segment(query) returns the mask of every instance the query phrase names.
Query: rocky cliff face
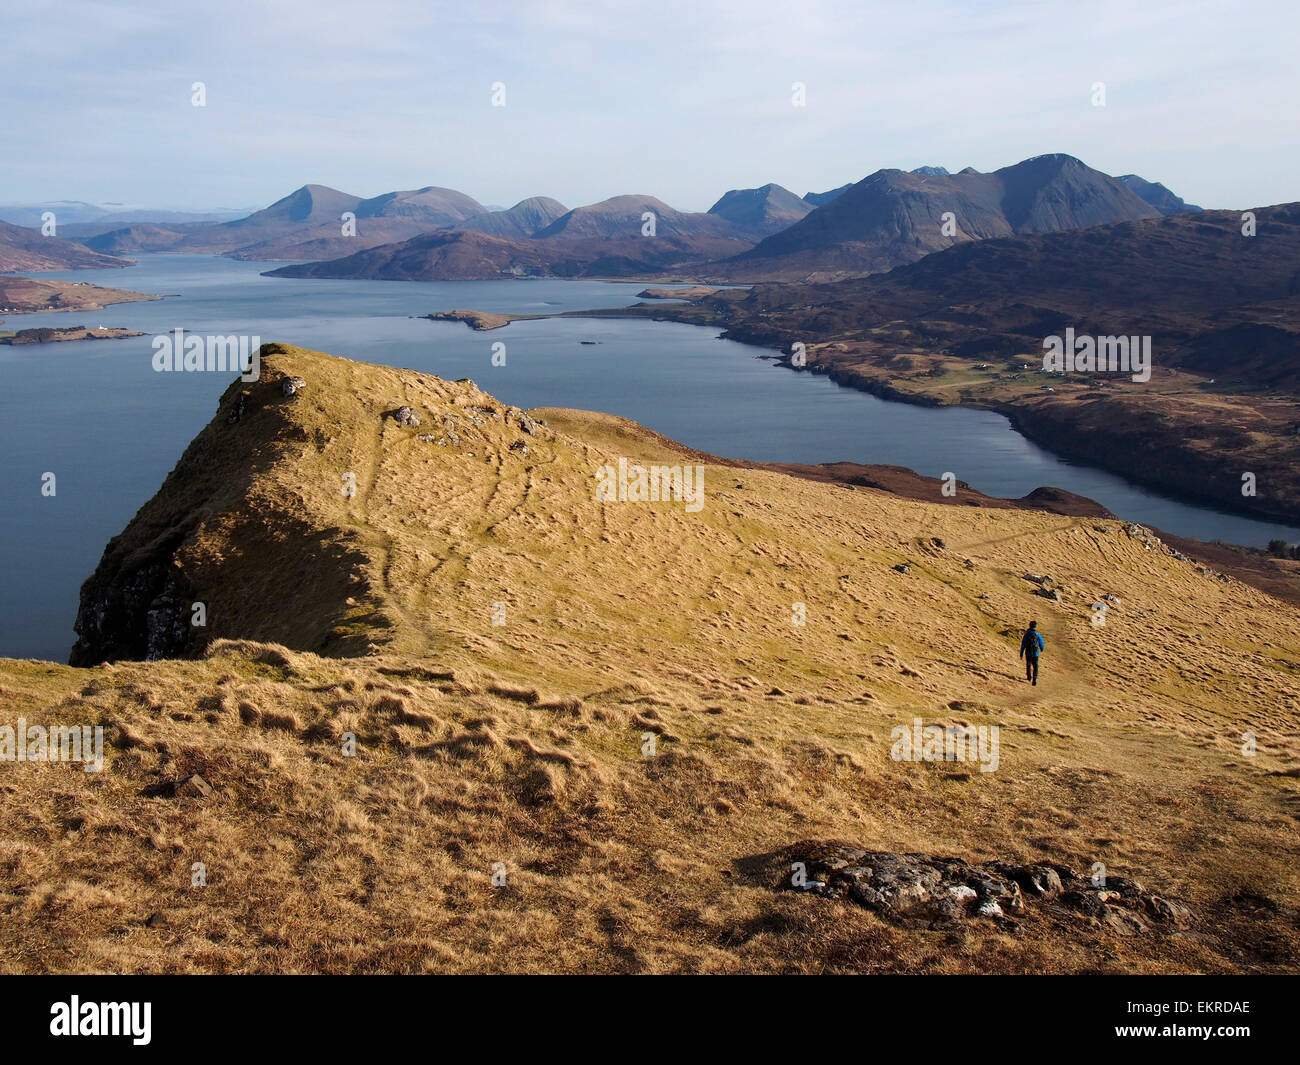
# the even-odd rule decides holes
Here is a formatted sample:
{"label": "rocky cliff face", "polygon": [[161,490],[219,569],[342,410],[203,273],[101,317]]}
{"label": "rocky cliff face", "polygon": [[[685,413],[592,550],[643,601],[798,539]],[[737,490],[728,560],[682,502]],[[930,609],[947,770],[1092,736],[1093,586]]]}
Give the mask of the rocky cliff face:
{"label": "rocky cliff face", "polygon": [[178,570],[174,556],[163,543],[158,545],[155,552],[128,561],[115,553],[113,541],[94,575],[83,586],[75,627],[78,638],[68,659],[71,665],[88,665],[107,660],[182,657],[197,635],[190,623],[194,593]]}

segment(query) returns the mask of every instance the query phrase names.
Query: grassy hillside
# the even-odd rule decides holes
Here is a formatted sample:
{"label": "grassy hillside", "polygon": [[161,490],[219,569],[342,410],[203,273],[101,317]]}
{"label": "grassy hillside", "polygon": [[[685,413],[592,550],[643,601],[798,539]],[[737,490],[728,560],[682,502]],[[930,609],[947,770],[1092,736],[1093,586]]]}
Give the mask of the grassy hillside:
{"label": "grassy hillside", "polygon": [[[158,494],[111,545],[83,594],[78,661],[164,650],[167,660],[72,667],[0,660],[0,722],[104,723],[111,746],[100,775],[69,765],[7,764],[0,779],[0,971],[1294,971],[1298,965],[1300,614],[1259,591],[1199,570],[1124,522],[1020,511],[940,506],[758,470],[705,467],[705,504],[598,502],[594,471],[621,458],[678,465],[697,456],[619,418],[570,410],[512,411],[474,386],[269,345],[258,384],[233,386]],[[1192,907],[1190,928],[1122,936],[1082,917],[1033,906],[1015,923],[978,918],[940,929],[900,926],[847,902],[782,890],[793,845],[808,838],[959,857],[1105,866]],[[999,769],[890,760],[892,728],[924,722],[1001,726]],[[1015,657],[1021,628],[1033,616],[1047,637],[1042,680],[1030,688]],[[197,772],[213,792],[168,797],[168,785]],[[1024,573],[1051,574],[1061,600],[1039,598]],[[1105,593],[1119,598],[1098,628],[1088,607]],[[189,627],[191,602],[206,604],[207,627]],[[1258,755],[1240,754],[1245,731],[1258,736]],[[193,863],[205,863],[207,886],[191,886]],[[420,425],[392,416],[408,406]]]}

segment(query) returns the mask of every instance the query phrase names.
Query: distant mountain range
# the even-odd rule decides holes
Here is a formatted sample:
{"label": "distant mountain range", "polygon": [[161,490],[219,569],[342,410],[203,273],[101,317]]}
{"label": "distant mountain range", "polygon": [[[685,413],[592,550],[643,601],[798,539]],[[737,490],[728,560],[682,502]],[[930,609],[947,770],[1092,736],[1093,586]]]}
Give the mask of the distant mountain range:
{"label": "distant mountain range", "polygon": [[226,221],[243,217],[249,213],[247,209],[218,209],[205,212],[183,211],[134,206],[118,203],[95,204],[82,201],[51,201],[43,203],[13,204],[0,205],[0,220],[26,227],[39,228],[46,212],[54,213],[60,231],[69,226],[77,227],[76,231],[69,230],[66,235],[83,237],[91,235],[90,230],[101,232],[120,227],[126,223],[148,222],[155,223],[208,223]]}
{"label": "distant mountain range", "polygon": [[[518,277],[641,276],[671,270],[684,261],[701,263],[734,255],[752,246],[755,236],[720,214],[680,212],[650,195],[625,195],[566,211],[557,201],[542,198],[524,201],[504,213],[506,225],[494,226],[495,214],[473,216],[465,225],[457,224],[401,242],[364,249],[342,259],[289,266],[268,272],[273,276],[329,278],[350,277],[393,279],[485,279]],[[529,231],[532,222],[545,222]]]}
{"label": "distant mountain range", "polygon": [[[850,182],[831,190],[820,193],[809,192],[803,197],[804,201],[816,207],[824,205],[846,192],[853,187],[854,183]],[[914,169],[911,173],[939,176],[948,176],[949,172],[944,167],[925,166]]]}
{"label": "distant mountain range", "polygon": [[804,201],[815,207],[823,206],[852,188],[854,183],[850,182],[837,188],[820,193],[809,192],[803,197]]}
{"label": "distant mountain range", "polygon": [[[1070,155],[1043,155],[985,175],[969,167],[957,174],[930,165],[911,172],[883,169],[851,186],[801,198],[776,184],[727,192],[704,215],[679,212],[650,196],[624,196],[568,211],[530,234],[515,226],[490,232],[512,244],[467,243],[422,235],[409,245],[273,271],[274,276],[409,279],[483,279],[526,276],[642,276],[655,274],[714,281],[831,280],[885,271],[954,244],[1013,235],[1063,231],[1194,210],[1160,185],[1130,176],[1125,182],[1091,168]],[[644,212],[654,212],[659,245],[646,243],[640,235]],[[735,249],[728,256],[718,253],[725,241]]]}
{"label": "distant mountain range", "polygon": [[[481,204],[463,193],[431,186],[415,190],[391,192],[367,199],[319,185],[306,185],[262,210],[236,220],[215,224],[188,224],[179,226],[133,225],[90,237],[88,245],[105,253],[163,251],[205,252],[255,260],[298,259],[338,256],[366,246],[395,241],[460,222],[485,212]],[[344,214],[354,215],[356,236],[344,236]]]}
{"label": "distant mountain range", "polygon": [[[1159,184],[1131,175],[1112,178],[1067,155],[1044,155],[986,174],[967,168],[954,175],[938,166],[878,171],[856,183],[801,197],[777,184],[728,191],[706,212],[683,212],[650,195],[623,195],[572,209],[547,196],[530,197],[505,210],[491,210],[463,192],[432,186],[364,198],[322,185],[305,185],[260,211],[226,221],[139,218],[119,227],[104,219],[69,224],[61,233],[77,226],[91,230],[79,255],[83,265],[105,265],[87,255],[115,257],[150,252],[193,252],[264,261],[298,260],[301,264],[270,271],[275,276],[410,279],[488,279],[504,277],[687,277],[705,281],[831,280],[885,271],[954,244],[1021,234],[1053,232],[1198,210]],[[10,269],[57,269],[36,255],[29,238],[0,235],[0,261]]]}

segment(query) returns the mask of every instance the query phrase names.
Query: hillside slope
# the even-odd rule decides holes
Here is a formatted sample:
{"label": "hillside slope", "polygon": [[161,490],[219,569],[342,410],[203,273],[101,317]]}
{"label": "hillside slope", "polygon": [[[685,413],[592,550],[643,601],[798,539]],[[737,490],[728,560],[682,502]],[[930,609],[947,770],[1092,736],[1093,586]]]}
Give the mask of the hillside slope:
{"label": "hillside slope", "polygon": [[0,272],[119,268],[132,265],[130,260],[100,253],[82,244],[56,236],[50,237],[44,236],[39,229],[31,229],[0,221]]}
{"label": "hillside slope", "polygon": [[[157,494],[110,545],[83,593],[76,666],[0,661],[2,718],[106,724],[111,744],[103,773],[30,763],[5,769],[0,841],[0,967],[10,971],[871,971],[1295,971],[1300,866],[1298,748],[1300,614],[1261,593],[1196,569],[1122,521],[925,503],[757,470],[705,465],[703,505],[597,501],[595,471],[620,459],[688,466],[702,457],[617,417],[568,410],[514,411],[474,386],[268,344],[260,382],[233,385]],[[1127,935],[1083,915],[1033,904],[1018,918],[911,927],[842,901],[781,889],[809,837],[886,850],[1106,868],[1190,906],[1191,922]],[[1001,726],[999,768],[891,759],[891,731],[913,722]],[[1049,641],[1041,684],[1027,686],[1015,657],[1021,626],[1033,615]],[[1024,572],[1050,573],[1061,599],[1039,598]],[[1113,594],[1105,626],[1091,623],[1090,603]],[[87,664],[151,651],[169,660]],[[1244,731],[1258,735],[1259,755],[1240,756]],[[190,626],[194,601],[206,604],[206,628]]]}
{"label": "hillside slope", "polygon": [[1201,207],[1187,203],[1161,183],[1148,181],[1135,174],[1119,175],[1116,179],[1158,210],[1163,215],[1168,215],[1201,211]]}
{"label": "hillside slope", "polygon": [[340,258],[293,264],[264,272],[267,277],[340,278],[396,280],[487,280],[548,277],[637,277],[669,275],[715,256],[727,256],[748,243],[734,238],[686,237],[680,235],[585,237],[558,236],[541,239],[508,238],[465,229],[442,230],[360,251]]}
{"label": "hillside slope", "polygon": [[596,203],[573,208],[536,232],[537,239],[615,239],[637,237],[643,234],[647,214],[654,215],[655,236],[688,240],[720,239],[748,243],[730,220],[715,214],[678,211],[654,196],[632,194],[613,197]]}

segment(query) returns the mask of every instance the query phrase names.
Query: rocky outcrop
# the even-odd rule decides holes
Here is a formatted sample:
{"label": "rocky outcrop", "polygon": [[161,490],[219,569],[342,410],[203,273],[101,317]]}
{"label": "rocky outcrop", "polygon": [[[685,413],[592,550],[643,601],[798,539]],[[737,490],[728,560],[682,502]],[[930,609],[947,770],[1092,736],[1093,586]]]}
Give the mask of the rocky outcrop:
{"label": "rocky outcrop", "polygon": [[517,316],[512,316],[472,310],[453,309],[453,310],[435,312],[426,316],[429,320],[440,321],[454,321],[463,322],[475,331],[485,331],[505,327]]}
{"label": "rocky outcrop", "polygon": [[161,543],[141,560],[116,552],[120,537],[111,541],[95,574],[84,585],[74,628],[78,636],[69,658],[70,665],[84,666],[107,660],[124,659],[156,659],[176,656],[183,651],[191,638],[190,611],[194,595],[178,568],[172,564],[172,553],[188,533],[178,532],[173,543]]}
{"label": "rocky outcrop", "polygon": [[1147,892],[1137,881],[1121,876],[1083,876],[1067,867],[1053,863],[1019,864],[999,860],[978,866],[959,859],[926,854],[871,851],[841,843],[808,841],[791,847],[789,873],[783,879],[782,888],[852,901],[898,923],[942,926],[981,917],[1003,922],[1025,915],[1031,903],[1088,921],[1092,926],[1123,935],[1139,934],[1155,928],[1169,931],[1190,925],[1192,913],[1183,903]]}

